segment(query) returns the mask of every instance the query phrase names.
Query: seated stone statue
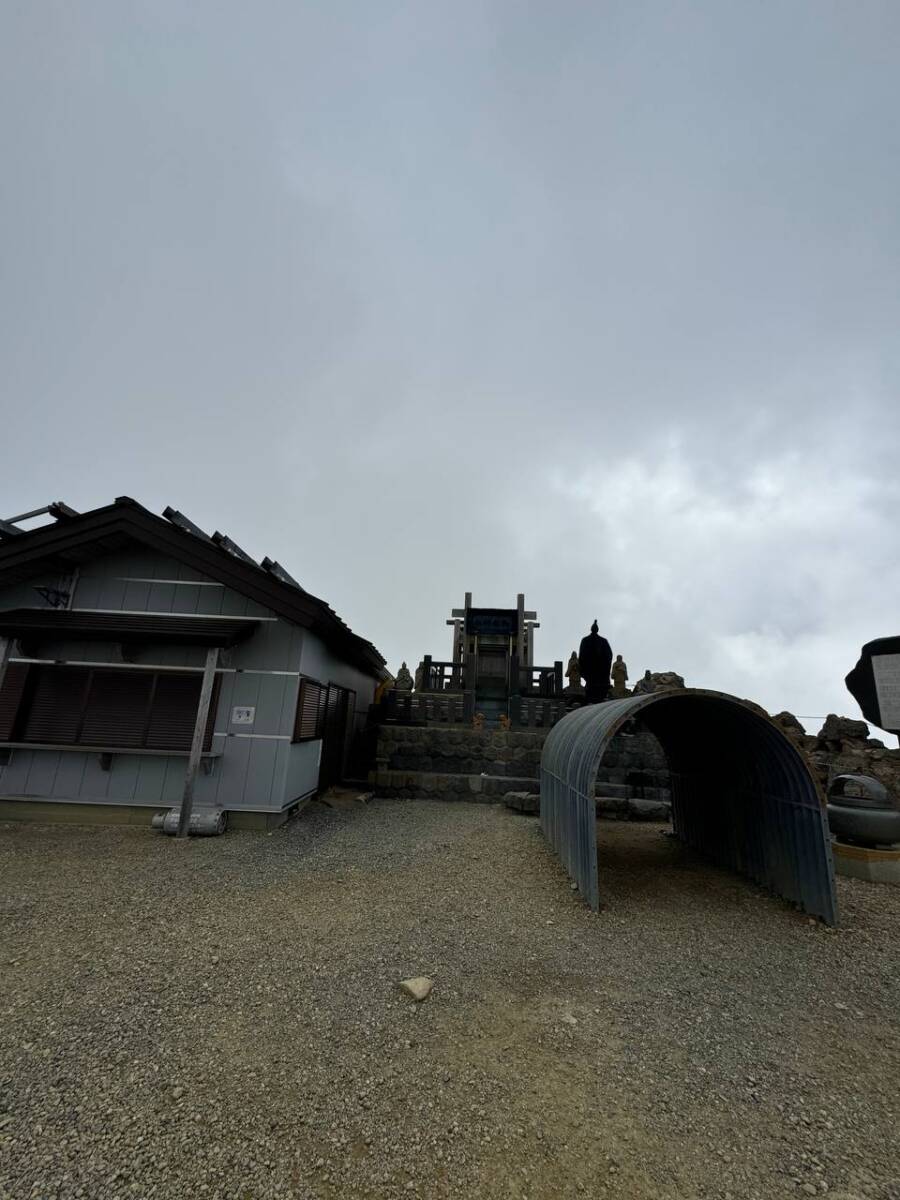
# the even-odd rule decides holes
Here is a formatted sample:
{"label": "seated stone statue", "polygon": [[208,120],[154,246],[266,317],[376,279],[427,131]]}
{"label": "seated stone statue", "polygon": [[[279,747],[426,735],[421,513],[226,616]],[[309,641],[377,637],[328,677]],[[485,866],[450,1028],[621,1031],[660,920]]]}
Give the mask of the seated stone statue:
{"label": "seated stone statue", "polygon": [[633,690],[633,694],[637,695],[644,694],[650,694],[654,692],[656,688],[651,671],[647,669],[642,678],[635,683]]}
{"label": "seated stone statue", "polygon": [[594,619],[590,634],[583,638],[580,645],[578,656],[581,674],[586,683],[585,698],[588,704],[606,701],[610,688],[610,672],[612,661],[612,652],[608,641],[599,634],[598,622]]}
{"label": "seated stone statue", "polygon": [[395,690],[404,691],[411,691],[413,687],[413,679],[405,661],[403,661],[395,679],[394,686]]}

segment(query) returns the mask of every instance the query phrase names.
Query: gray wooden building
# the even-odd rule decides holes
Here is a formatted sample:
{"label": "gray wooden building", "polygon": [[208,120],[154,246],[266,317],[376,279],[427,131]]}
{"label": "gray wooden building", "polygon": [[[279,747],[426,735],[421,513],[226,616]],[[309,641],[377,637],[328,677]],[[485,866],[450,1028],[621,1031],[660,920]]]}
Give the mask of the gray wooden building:
{"label": "gray wooden building", "polygon": [[51,523],[26,531],[14,520],[0,522],[0,817],[124,820],[149,823],[153,812],[180,809],[189,765],[196,768],[191,783],[194,815],[228,816],[233,824],[271,826],[318,790],[342,778],[379,682],[385,677],[384,661],[372,644],[352,632],[323,601],[309,594],[274,561],[256,562],[223,534],[207,535],[174,509],[159,518],[129,498],[119,498],[113,504],[80,515],[62,505],[50,506]]}

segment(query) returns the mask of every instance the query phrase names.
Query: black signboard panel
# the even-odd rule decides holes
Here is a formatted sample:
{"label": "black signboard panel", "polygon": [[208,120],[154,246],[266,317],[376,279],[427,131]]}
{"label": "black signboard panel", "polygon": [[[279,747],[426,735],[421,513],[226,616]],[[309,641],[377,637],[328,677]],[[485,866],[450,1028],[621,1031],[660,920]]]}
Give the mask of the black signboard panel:
{"label": "black signboard panel", "polygon": [[514,635],[517,631],[518,612],[515,610],[475,609],[469,609],[466,618],[466,633],[477,635]]}
{"label": "black signboard panel", "polygon": [[882,729],[900,735],[900,637],[890,637],[875,640],[863,646],[859,662],[847,676],[845,682],[848,689],[857,701],[866,720]]}

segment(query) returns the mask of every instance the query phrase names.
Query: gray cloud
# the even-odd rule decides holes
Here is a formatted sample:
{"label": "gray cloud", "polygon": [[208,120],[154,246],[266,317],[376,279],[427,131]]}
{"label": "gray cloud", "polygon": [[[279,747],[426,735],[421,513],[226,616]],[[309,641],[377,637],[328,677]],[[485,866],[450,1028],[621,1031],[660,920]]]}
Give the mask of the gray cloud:
{"label": "gray cloud", "polygon": [[595,614],[635,673],[648,666],[813,716],[854,707],[841,682],[864,639],[897,632],[900,272],[900,13],[892,2],[808,3],[423,4],[8,4],[0,53],[2,407],[5,453],[0,498],[7,513],[61,497],[82,508],[128,493],[159,510],[168,502],[285,563],[396,663],[447,650],[446,614],[468,588],[484,603],[507,603],[522,589],[541,616],[539,659],[565,657]]}

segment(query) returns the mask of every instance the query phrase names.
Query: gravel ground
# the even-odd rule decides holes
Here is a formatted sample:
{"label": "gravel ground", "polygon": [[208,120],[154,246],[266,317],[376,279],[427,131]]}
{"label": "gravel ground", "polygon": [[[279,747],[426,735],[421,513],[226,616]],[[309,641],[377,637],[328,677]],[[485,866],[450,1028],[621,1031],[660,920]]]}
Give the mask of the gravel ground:
{"label": "gravel ground", "polygon": [[[179,843],[135,828],[0,824],[0,1197],[265,1199],[277,1197],[768,1197],[819,1195],[900,1200],[900,941],[900,889],[839,880],[843,927],[832,933],[740,880],[702,863],[654,826],[601,822],[601,878],[607,907],[598,918],[579,901],[532,820],[497,807],[337,800],[334,809],[316,804],[282,831]],[[433,995],[419,1006],[399,994],[397,981],[419,973],[435,979]]]}

